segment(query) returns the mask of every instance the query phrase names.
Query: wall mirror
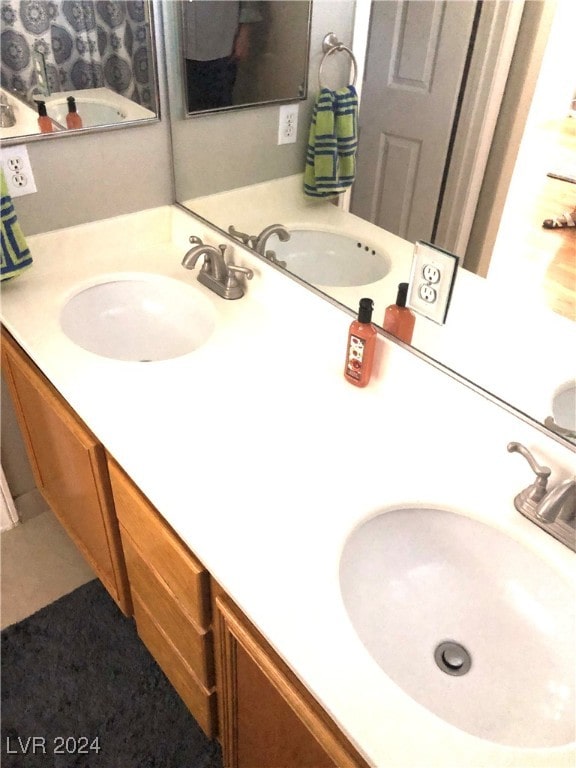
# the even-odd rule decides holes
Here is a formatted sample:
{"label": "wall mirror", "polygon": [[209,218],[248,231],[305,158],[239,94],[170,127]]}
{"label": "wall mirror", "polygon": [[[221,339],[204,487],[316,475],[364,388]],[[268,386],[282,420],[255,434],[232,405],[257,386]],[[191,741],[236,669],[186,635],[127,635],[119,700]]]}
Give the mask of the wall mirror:
{"label": "wall mirror", "polygon": [[[380,323],[386,306],[395,300],[398,282],[408,281],[414,239],[434,240],[461,258],[447,324],[440,327],[418,315],[412,346],[567,440],[573,439],[574,425],[556,430],[558,396],[574,411],[574,367],[569,350],[575,348],[574,255],[576,230],[543,230],[542,219],[573,208],[575,184],[548,177],[550,171],[574,168],[574,118],[569,116],[570,89],[565,76],[576,68],[565,64],[575,51],[566,30],[573,28],[574,10],[569,0],[547,3],[518,0],[510,2],[359,2],[316,0],[312,5],[307,99],[301,102],[297,142],[278,146],[278,108],[268,104],[256,109],[206,115],[202,120],[187,120],[182,81],[182,51],[178,46],[178,19],[165,7],[175,182],[177,202],[226,233],[230,225],[253,236],[272,223],[281,222],[289,228],[350,233],[362,246],[383,254],[389,266],[382,281],[344,287],[317,277],[309,279],[312,289],[355,311],[361,295],[375,298],[375,322]],[[357,187],[337,204],[306,200],[302,193],[302,174],[312,107],[318,90],[323,38],[331,31],[356,54],[361,115],[369,118],[359,137],[358,172],[364,163],[375,175],[365,188],[390,193],[386,204]],[[407,106],[399,103],[402,79],[409,97],[422,96],[443,66],[453,67],[457,51],[462,65],[446,100],[427,112],[425,102],[416,103],[407,127],[397,122]],[[371,149],[363,149],[363,140],[370,127],[373,94],[389,83],[392,59],[399,79],[387,100],[389,116],[398,126],[381,129]],[[433,139],[426,173],[418,189],[413,171],[423,159],[415,153],[433,130],[434,114],[449,112],[452,121],[443,127],[443,139]],[[323,84],[333,89],[349,81],[350,60],[340,54],[331,56]],[[417,227],[405,200],[416,202],[423,201],[425,227]],[[556,305],[548,300],[553,273],[560,274]],[[534,373],[534,348],[541,349],[546,363]],[[533,121],[534,103],[539,100],[546,117]],[[557,183],[552,191],[543,193],[543,180]],[[541,88],[542,70],[548,71],[548,84]],[[433,169],[437,154],[444,157],[439,169]],[[539,128],[526,139],[531,122]],[[561,66],[549,64],[551,51]],[[371,64],[373,50],[383,58]],[[381,76],[371,83],[374,66]],[[456,135],[454,122],[464,129]]]}
{"label": "wall mirror", "polygon": [[183,53],[185,100],[187,112],[193,114],[214,110],[229,109],[305,98],[307,90],[310,2],[295,2],[256,0],[214,0],[207,2],[200,0],[176,0],[180,8],[181,36],[180,49]]}
{"label": "wall mirror", "polygon": [[[1,6],[1,81],[0,104],[1,112],[0,135],[4,144],[68,135],[73,130],[123,126],[141,121],[158,119],[159,111],[157,65],[154,41],[154,8],[150,0],[73,1],[69,0],[3,0]],[[44,133],[38,123],[39,111],[38,102],[44,102],[48,123],[44,122]],[[77,117],[72,124],[68,116],[70,109],[69,96],[74,98]]]}

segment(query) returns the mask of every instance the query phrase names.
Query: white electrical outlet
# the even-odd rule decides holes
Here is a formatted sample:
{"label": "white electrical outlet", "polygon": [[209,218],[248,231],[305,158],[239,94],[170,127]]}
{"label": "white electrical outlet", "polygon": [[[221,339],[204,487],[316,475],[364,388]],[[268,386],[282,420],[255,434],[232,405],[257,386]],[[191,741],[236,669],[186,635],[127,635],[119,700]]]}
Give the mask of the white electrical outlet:
{"label": "white electrical outlet", "polygon": [[295,143],[297,139],[298,118],[299,108],[299,104],[289,104],[280,106],[279,113],[278,136],[278,145],[291,143]]}
{"label": "white electrical outlet", "polygon": [[3,148],[2,147],[1,157],[1,161],[9,192],[12,197],[22,196],[33,193],[37,191],[26,145],[17,145]]}
{"label": "white electrical outlet", "polygon": [[456,275],[458,260],[457,256],[425,242],[419,241],[415,243],[407,302],[407,306],[439,324],[445,323]]}

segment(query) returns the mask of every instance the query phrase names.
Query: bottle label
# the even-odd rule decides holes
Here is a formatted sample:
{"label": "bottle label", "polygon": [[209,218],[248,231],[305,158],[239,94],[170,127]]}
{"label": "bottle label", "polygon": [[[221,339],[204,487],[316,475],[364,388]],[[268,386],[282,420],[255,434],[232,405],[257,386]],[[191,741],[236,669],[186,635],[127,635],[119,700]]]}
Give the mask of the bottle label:
{"label": "bottle label", "polygon": [[348,377],[358,380],[361,378],[362,367],[365,345],[365,340],[357,336],[351,334],[349,338],[348,352],[346,366],[346,372]]}

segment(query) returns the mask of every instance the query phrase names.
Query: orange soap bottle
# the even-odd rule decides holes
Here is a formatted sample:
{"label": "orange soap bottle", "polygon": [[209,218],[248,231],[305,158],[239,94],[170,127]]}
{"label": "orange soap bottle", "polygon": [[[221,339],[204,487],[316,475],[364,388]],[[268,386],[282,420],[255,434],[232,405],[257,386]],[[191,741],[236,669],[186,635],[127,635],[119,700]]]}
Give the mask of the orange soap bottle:
{"label": "orange soap bottle", "polygon": [[52,120],[48,117],[47,112],[46,106],[44,101],[37,101],[37,107],[39,116],[38,119],[38,124],[42,133],[46,133],[53,132],[53,127]]}
{"label": "orange soap bottle", "polygon": [[83,127],[83,123],[81,118],[77,111],[75,98],[72,96],[67,97],[68,107],[68,112],[66,116],[66,123],[68,129],[78,129]]}
{"label": "orange soap bottle", "polygon": [[363,387],[367,385],[371,377],[377,333],[376,327],[372,324],[371,320],[374,304],[370,298],[364,298],[360,300],[358,318],[352,322],[349,329],[344,376],[351,383],[359,387]]}
{"label": "orange soap bottle", "polygon": [[415,315],[410,309],[406,307],[406,301],[409,283],[399,283],[396,304],[391,305],[386,308],[384,317],[383,326],[384,330],[388,332],[407,344],[411,343],[415,322]]}

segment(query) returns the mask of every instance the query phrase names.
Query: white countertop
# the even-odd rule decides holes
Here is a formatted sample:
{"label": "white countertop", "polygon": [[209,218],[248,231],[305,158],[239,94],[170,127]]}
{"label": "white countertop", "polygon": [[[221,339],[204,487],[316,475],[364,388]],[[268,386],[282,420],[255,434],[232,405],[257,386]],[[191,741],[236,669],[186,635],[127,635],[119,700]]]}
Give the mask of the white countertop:
{"label": "white countertop", "polygon": [[[507,280],[485,279],[463,268],[458,269],[446,324],[439,325],[420,316],[416,317],[412,346],[542,423],[551,413],[551,400],[557,387],[576,378],[576,361],[568,352],[576,345],[576,323],[553,312],[544,304],[540,289],[547,263],[543,264],[523,264],[523,273],[531,276],[520,285]],[[241,231],[254,235],[272,222],[280,222],[289,229],[312,229],[343,234],[359,240],[391,258],[391,270],[380,280],[367,285],[352,287],[316,286],[322,291],[349,308],[356,309],[363,295],[374,299],[374,321],[382,326],[386,306],[395,303],[398,283],[409,281],[414,248],[413,244],[325,200],[305,197],[302,193],[302,174],[290,176],[186,201],[186,207],[226,230],[232,224]],[[552,339],[554,344],[553,354],[547,354]]]}
{"label": "white countertop", "polygon": [[[429,713],[394,684],[365,651],[346,614],[338,586],[339,556],[350,529],[379,510],[399,506],[438,506],[488,521],[535,551],[576,586],[574,554],[516,513],[510,500],[528,478],[521,462],[505,453],[507,440],[520,440],[553,468],[556,480],[574,472],[574,455],[560,444],[398,346],[379,339],[375,377],[364,391],[348,385],[341,374],[350,317],[239,247],[234,248],[234,262],[253,267],[255,274],[243,299],[226,303],[196,282],[196,274],[179,266],[191,233],[217,244],[221,236],[176,208],[168,207],[28,238],[35,264],[18,278],[2,285],[2,317],[4,324],[120,464],[373,765],[394,768],[500,768],[573,768],[576,758],[575,744],[552,749],[509,748],[468,735]],[[195,352],[173,360],[144,364],[104,359],[78,348],[63,335],[57,318],[66,299],[97,276],[115,272],[157,272],[196,286],[216,307],[219,318],[212,340]]]}

